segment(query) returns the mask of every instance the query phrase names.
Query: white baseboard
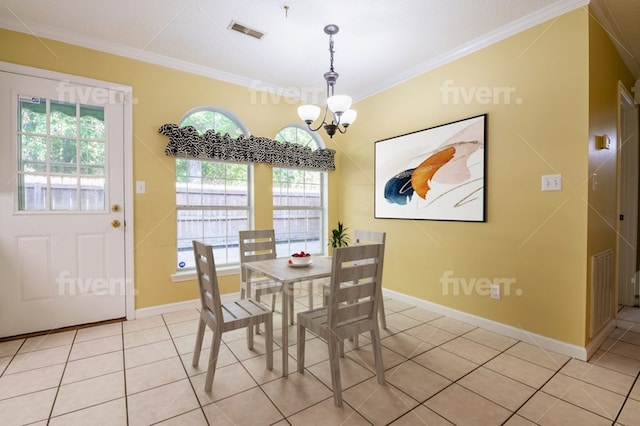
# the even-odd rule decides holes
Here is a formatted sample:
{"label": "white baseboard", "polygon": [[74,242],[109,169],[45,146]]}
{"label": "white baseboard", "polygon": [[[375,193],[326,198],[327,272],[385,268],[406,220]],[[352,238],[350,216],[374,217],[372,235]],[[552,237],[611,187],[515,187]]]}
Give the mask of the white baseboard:
{"label": "white baseboard", "polygon": [[460,311],[388,289],[383,289],[383,294],[399,301],[409,304],[434,312],[487,329],[488,330],[514,338],[543,348],[552,351],[584,361],[588,360],[588,353],[586,348],[533,333],[523,329],[501,323],[471,314]]}
{"label": "white baseboard", "polygon": [[589,343],[586,348],[587,356],[588,359],[593,356],[615,328],[616,328],[617,322],[615,319],[611,319],[593,339]]}
{"label": "white baseboard", "polygon": [[183,310],[192,309],[199,309],[201,305],[200,299],[191,300],[167,304],[162,305],[158,305],[146,308],[136,309],[135,314],[135,318],[138,319],[147,317],[157,315]]}
{"label": "white baseboard", "polygon": [[[191,300],[155,306],[146,308],[136,309],[135,314],[136,319],[183,310],[192,309],[200,309],[201,305],[200,299],[193,299]],[[220,295],[222,303],[238,299],[240,296],[239,292]]]}

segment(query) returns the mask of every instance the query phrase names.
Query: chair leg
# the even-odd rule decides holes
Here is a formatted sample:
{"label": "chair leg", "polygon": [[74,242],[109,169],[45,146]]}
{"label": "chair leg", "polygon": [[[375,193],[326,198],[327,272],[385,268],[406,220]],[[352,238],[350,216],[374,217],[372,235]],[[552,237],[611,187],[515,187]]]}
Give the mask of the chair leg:
{"label": "chair leg", "polygon": [[379,311],[378,316],[379,314],[379,321],[382,328],[386,330],[387,328],[385,312],[384,306],[383,297],[380,297]]}
{"label": "chair leg", "polygon": [[305,344],[305,333],[306,329],[298,321],[297,332],[297,370],[300,374],[304,372]]}
{"label": "chair leg", "polygon": [[272,304],[271,311],[274,312],[275,312],[276,298],[276,293],[272,293]]}
{"label": "chair leg", "polygon": [[382,358],[382,354],[381,347],[379,329],[375,326],[371,331],[372,346],[375,363],[377,378],[379,384],[385,384],[384,370]]}
{"label": "chair leg", "polygon": [[294,315],[295,317],[294,308],[294,298],[292,293],[289,297],[289,319],[290,325],[294,325]]}
{"label": "chair leg", "polygon": [[254,326],[250,325],[246,327],[247,348],[250,350],[254,349],[253,348],[254,339],[253,332],[253,327]]}
{"label": "chair leg", "polygon": [[[255,297],[256,300],[259,304],[260,302],[261,297],[262,293],[260,291],[256,290]],[[260,335],[260,323],[256,323],[255,326],[255,335]]]}
{"label": "chair leg", "polygon": [[195,347],[192,362],[192,367],[197,367],[199,362],[199,358],[201,353],[202,344],[206,326],[205,320],[200,319],[199,323],[198,328]]}
{"label": "chair leg", "polygon": [[205,392],[210,392],[211,390],[216,368],[219,351],[221,343],[221,333],[214,331],[209,361],[207,368],[207,372],[205,380]]}
{"label": "chair leg", "polygon": [[329,352],[329,358],[333,391],[334,395],[334,402],[335,406],[340,407],[342,406],[342,393],[339,358],[339,348],[340,344],[339,339],[335,336],[330,336],[328,340]]}
{"label": "chair leg", "polygon": [[265,322],[266,333],[266,337],[265,346],[266,354],[267,370],[273,370],[273,318],[270,314]]}

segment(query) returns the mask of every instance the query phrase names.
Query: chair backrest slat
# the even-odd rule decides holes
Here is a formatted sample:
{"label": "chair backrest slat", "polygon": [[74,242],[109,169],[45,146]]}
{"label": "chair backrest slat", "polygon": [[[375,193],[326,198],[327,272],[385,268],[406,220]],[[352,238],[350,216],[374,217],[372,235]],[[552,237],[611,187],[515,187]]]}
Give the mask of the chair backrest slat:
{"label": "chair backrest slat", "polygon": [[358,279],[362,280],[365,279],[361,277],[374,276],[376,271],[377,266],[372,263],[373,258],[369,258],[351,262],[354,264],[344,268],[341,272],[341,277],[342,283],[346,283],[357,282]]}
{"label": "chair backrest slat", "polygon": [[354,240],[355,244],[359,244],[378,243],[385,244],[386,240],[386,232],[371,231],[363,230],[354,230]]}
{"label": "chair backrest slat", "polygon": [[359,300],[368,297],[373,297],[375,290],[375,282],[368,282],[355,284],[349,286],[345,286],[335,297],[337,298],[337,302],[340,303],[348,301]]}
{"label": "chair backrest slat", "polygon": [[369,300],[365,300],[357,302],[343,305],[341,305],[339,310],[339,314],[337,318],[337,327],[341,327],[339,326],[350,323],[354,320],[359,319],[369,319],[368,315],[373,307],[373,301]]}

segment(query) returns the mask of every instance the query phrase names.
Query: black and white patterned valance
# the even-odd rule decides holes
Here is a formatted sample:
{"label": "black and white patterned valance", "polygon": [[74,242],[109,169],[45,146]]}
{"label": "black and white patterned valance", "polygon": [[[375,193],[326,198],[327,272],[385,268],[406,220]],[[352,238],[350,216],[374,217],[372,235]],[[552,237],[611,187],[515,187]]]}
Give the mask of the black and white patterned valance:
{"label": "black and white patterned valance", "polygon": [[165,149],[166,155],[183,156],[200,159],[242,162],[267,163],[275,166],[327,170],[335,170],[335,150],[325,148],[312,150],[311,148],[286,142],[280,142],[264,137],[255,136],[232,138],[228,134],[222,135],[210,130],[201,136],[193,126],[186,126],[181,128],[175,124],[163,124],[158,131],[169,138],[169,142]]}

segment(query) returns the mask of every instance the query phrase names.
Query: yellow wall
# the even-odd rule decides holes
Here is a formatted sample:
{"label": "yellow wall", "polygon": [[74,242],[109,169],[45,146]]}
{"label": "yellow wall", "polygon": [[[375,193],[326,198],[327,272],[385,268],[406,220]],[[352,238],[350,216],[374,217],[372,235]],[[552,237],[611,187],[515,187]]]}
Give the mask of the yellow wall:
{"label": "yellow wall", "polygon": [[[589,20],[589,138],[588,151],[589,155],[588,216],[589,235],[587,245],[588,257],[607,249],[612,249],[616,252],[618,218],[617,205],[617,160],[616,153],[618,148],[617,127],[618,101],[618,81],[622,82],[629,92],[635,80],[621,59],[608,35],[592,15]],[[611,138],[612,145],[610,150],[596,150],[595,137],[606,134]],[[590,315],[590,291],[586,300],[588,318]],[[588,282],[590,282],[590,263],[587,263]],[[615,309],[616,298],[612,296],[612,309]],[[584,334],[589,337],[589,320]],[[594,174],[596,174],[597,186],[593,186]]]}
{"label": "yellow wall", "polygon": [[[212,105],[224,108],[236,114],[254,135],[272,137],[284,126],[298,121],[295,105],[289,100],[275,96],[261,94],[243,87],[155,65],[5,30],[0,30],[0,45],[10,47],[0,50],[0,61],[8,62],[92,78],[133,87],[133,144],[134,180],[146,180],[146,194],[134,194],[134,242],[135,246],[134,259],[136,296],[135,307],[141,308],[199,298],[195,281],[172,283],[170,277],[176,270],[175,159],[164,154],[167,138],[156,132],[164,123],[177,123],[188,110],[201,105]],[[260,227],[272,227],[271,167],[266,165],[256,165],[255,170],[255,226]],[[239,290],[238,274],[221,277],[221,292],[234,292]],[[330,201],[337,206],[336,195],[330,192]],[[336,177],[330,172],[330,184],[334,184]],[[327,141],[327,147],[334,148],[331,141]],[[334,216],[330,210],[330,221]]]}
{"label": "yellow wall", "polygon": [[[346,151],[342,158],[341,177],[346,184],[342,189],[339,215],[350,228],[368,228],[387,232],[388,255],[385,264],[384,286],[393,290],[577,345],[584,345],[587,215],[588,63],[588,14],[586,9],[579,9],[510,38],[358,103],[356,107],[361,118],[338,144]],[[484,113],[488,114],[486,161],[487,223],[475,223],[374,219],[374,141],[438,125]],[[477,293],[452,295],[452,285],[447,296],[440,281],[447,274],[467,281],[500,278],[515,279],[509,294],[498,301]],[[448,83],[468,93],[472,91],[514,89],[507,100],[504,96],[488,100],[482,96],[469,101],[441,89]],[[558,192],[541,192],[541,174],[563,174],[563,190]]]}
{"label": "yellow wall", "polygon": [[[591,150],[593,135],[602,131],[601,125],[590,127],[589,120],[597,120],[594,85],[589,83],[590,73],[598,72],[608,80],[614,76],[590,63],[590,43],[601,43],[601,36],[594,40],[587,9],[583,7],[357,103],[359,118],[347,134],[325,142],[336,151],[337,171],[329,173],[330,226],[341,220],[351,229],[386,230],[388,245],[383,286],[409,295],[577,345],[586,345],[587,253],[611,242],[610,232],[588,232],[594,221],[586,200],[592,201],[588,180],[589,172],[603,161]],[[297,121],[294,105],[281,98],[260,95],[245,88],[165,68],[47,40],[42,43],[31,36],[0,30],[0,41],[11,48],[0,51],[0,60],[120,83],[134,87],[134,179],[147,181],[147,194],[135,196],[135,284],[139,293],[135,305],[139,308],[197,298],[195,282],[172,284],[168,278],[175,270],[174,160],[162,153],[167,140],[156,132],[161,124],[178,121],[187,110],[200,105],[216,105],[236,113],[254,135],[273,136],[282,126]],[[487,149],[487,223],[481,223],[373,219],[374,141],[485,113],[488,114]],[[461,280],[505,279],[514,281],[498,302],[474,291],[466,295],[449,285],[447,296],[440,281],[446,273]],[[256,165],[256,226],[271,225],[270,166]],[[564,179],[562,192],[540,192],[541,175],[561,173]],[[238,277],[222,277],[223,292],[238,291]],[[467,101],[460,95],[495,90],[501,93],[495,98],[477,97]],[[610,129],[610,97],[606,97],[606,130]],[[446,85],[460,96],[441,90]],[[610,199],[601,201],[608,208]]]}

